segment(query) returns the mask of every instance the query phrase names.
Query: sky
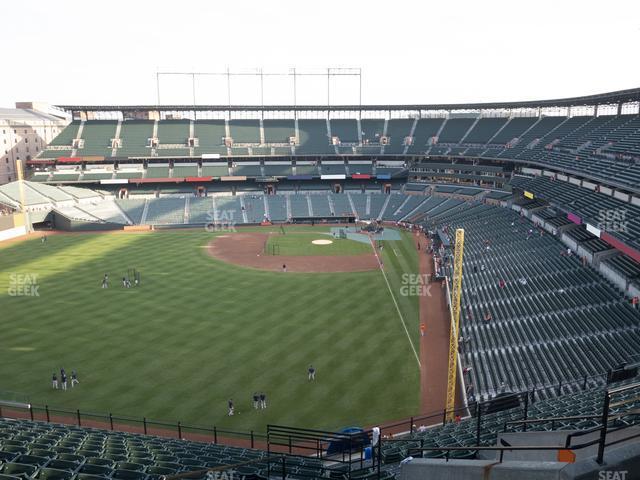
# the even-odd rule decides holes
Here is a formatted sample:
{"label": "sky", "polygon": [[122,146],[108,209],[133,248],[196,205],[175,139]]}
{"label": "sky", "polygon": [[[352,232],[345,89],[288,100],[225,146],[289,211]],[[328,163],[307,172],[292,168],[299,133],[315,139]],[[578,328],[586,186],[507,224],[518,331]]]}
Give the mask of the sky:
{"label": "sky", "polygon": [[[327,68],[359,68],[362,76],[337,76],[330,78],[328,99],[326,76],[301,76],[296,79],[296,104],[359,104],[390,104],[453,103],[528,100],[570,97],[640,87],[640,2],[636,0],[554,0],[518,1],[296,0],[156,1],[138,0],[33,0],[3,4],[5,52],[0,79],[0,107],[12,107],[16,101],[41,101],[55,104],[154,104],[158,101],[157,72],[258,72],[287,74],[291,72],[326,73]],[[229,100],[226,76],[160,76],[160,102],[164,104],[192,104],[195,98],[197,104],[227,104]],[[232,76],[230,98],[232,104],[293,104],[293,76],[263,76],[262,95],[259,76]]]}

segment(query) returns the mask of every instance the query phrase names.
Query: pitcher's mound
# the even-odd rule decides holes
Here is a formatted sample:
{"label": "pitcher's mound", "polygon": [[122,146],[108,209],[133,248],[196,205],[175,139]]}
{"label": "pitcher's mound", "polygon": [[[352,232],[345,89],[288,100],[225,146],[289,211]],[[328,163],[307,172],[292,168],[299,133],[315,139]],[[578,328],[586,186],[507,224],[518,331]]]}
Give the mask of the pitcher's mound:
{"label": "pitcher's mound", "polygon": [[314,240],[310,243],[317,245],[328,245],[333,243],[333,241],[332,240],[320,239],[316,239],[318,240]]}

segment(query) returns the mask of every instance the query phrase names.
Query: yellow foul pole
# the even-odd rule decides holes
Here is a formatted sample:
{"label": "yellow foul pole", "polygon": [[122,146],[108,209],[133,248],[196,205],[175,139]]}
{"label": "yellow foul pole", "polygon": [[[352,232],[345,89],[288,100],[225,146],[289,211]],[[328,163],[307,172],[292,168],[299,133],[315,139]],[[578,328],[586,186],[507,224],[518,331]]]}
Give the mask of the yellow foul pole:
{"label": "yellow foul pole", "polygon": [[14,216],[14,226],[16,227],[25,226],[27,232],[31,231],[31,226],[28,220],[28,214],[25,203],[25,190],[22,160],[16,160],[16,166],[18,177],[19,190],[20,202],[20,212]]}
{"label": "yellow foul pole", "polygon": [[447,419],[451,421],[455,416],[455,399],[457,376],[457,368],[458,346],[461,294],[464,242],[464,229],[456,229],[454,257],[454,271],[452,283],[451,298],[451,322],[448,369],[447,397],[446,401]]}

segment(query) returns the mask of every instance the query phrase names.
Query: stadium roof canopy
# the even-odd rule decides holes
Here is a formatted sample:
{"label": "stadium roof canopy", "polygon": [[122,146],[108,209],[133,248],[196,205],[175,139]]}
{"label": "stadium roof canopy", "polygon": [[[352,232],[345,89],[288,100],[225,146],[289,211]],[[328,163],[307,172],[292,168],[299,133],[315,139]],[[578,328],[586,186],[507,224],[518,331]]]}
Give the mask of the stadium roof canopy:
{"label": "stadium roof canopy", "polygon": [[295,110],[300,111],[351,111],[356,110],[369,111],[392,110],[465,110],[510,109],[568,107],[621,104],[633,102],[640,102],[640,88],[635,88],[607,93],[560,99],[525,101],[455,104],[425,104],[403,105],[58,105],[57,107],[67,111],[102,112],[116,111],[121,112],[148,111],[287,111]]}

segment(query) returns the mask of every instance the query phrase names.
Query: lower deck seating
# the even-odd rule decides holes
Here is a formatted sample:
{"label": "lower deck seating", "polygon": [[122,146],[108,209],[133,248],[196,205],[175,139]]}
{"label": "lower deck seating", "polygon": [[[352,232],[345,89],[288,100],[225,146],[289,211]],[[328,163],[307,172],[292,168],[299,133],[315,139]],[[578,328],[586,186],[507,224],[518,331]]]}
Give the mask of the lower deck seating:
{"label": "lower deck seating", "polygon": [[313,211],[313,217],[328,217],[332,216],[332,214],[328,200],[327,194],[313,194],[308,196],[311,200],[311,204]]}
{"label": "lower deck seating", "polygon": [[143,213],[145,208],[146,200],[142,199],[116,199],[116,203],[120,208],[131,220],[135,224],[141,224],[142,218]]}
{"label": "lower deck seating", "polygon": [[189,205],[189,223],[194,224],[207,224],[213,220],[213,202],[211,197],[202,197],[200,198],[190,198]]}
{"label": "lower deck seating", "polygon": [[216,219],[220,222],[230,225],[236,225],[234,224],[244,223],[241,205],[239,198],[236,196],[218,196],[214,198],[215,211]]}
{"label": "lower deck seating", "polygon": [[288,196],[291,208],[291,214],[293,218],[299,218],[310,217],[309,205],[308,200],[308,196],[300,194],[296,194]]}
{"label": "lower deck seating", "polygon": [[258,223],[262,222],[265,218],[264,195],[254,195],[250,194],[248,195],[244,195],[243,198],[245,211],[247,218],[248,223]]}
{"label": "lower deck seating", "polygon": [[145,223],[148,224],[184,224],[185,204],[185,198],[177,198],[165,197],[167,198],[162,198],[150,200],[148,206],[148,211]]}
{"label": "lower deck seating", "polygon": [[353,210],[350,205],[348,196],[345,194],[336,194],[330,193],[329,198],[333,205],[333,209],[336,216],[353,215]]}
{"label": "lower deck seating", "polygon": [[286,221],[288,219],[286,203],[286,197],[283,195],[268,195],[267,198],[269,213],[269,219],[273,221],[280,222]]}

